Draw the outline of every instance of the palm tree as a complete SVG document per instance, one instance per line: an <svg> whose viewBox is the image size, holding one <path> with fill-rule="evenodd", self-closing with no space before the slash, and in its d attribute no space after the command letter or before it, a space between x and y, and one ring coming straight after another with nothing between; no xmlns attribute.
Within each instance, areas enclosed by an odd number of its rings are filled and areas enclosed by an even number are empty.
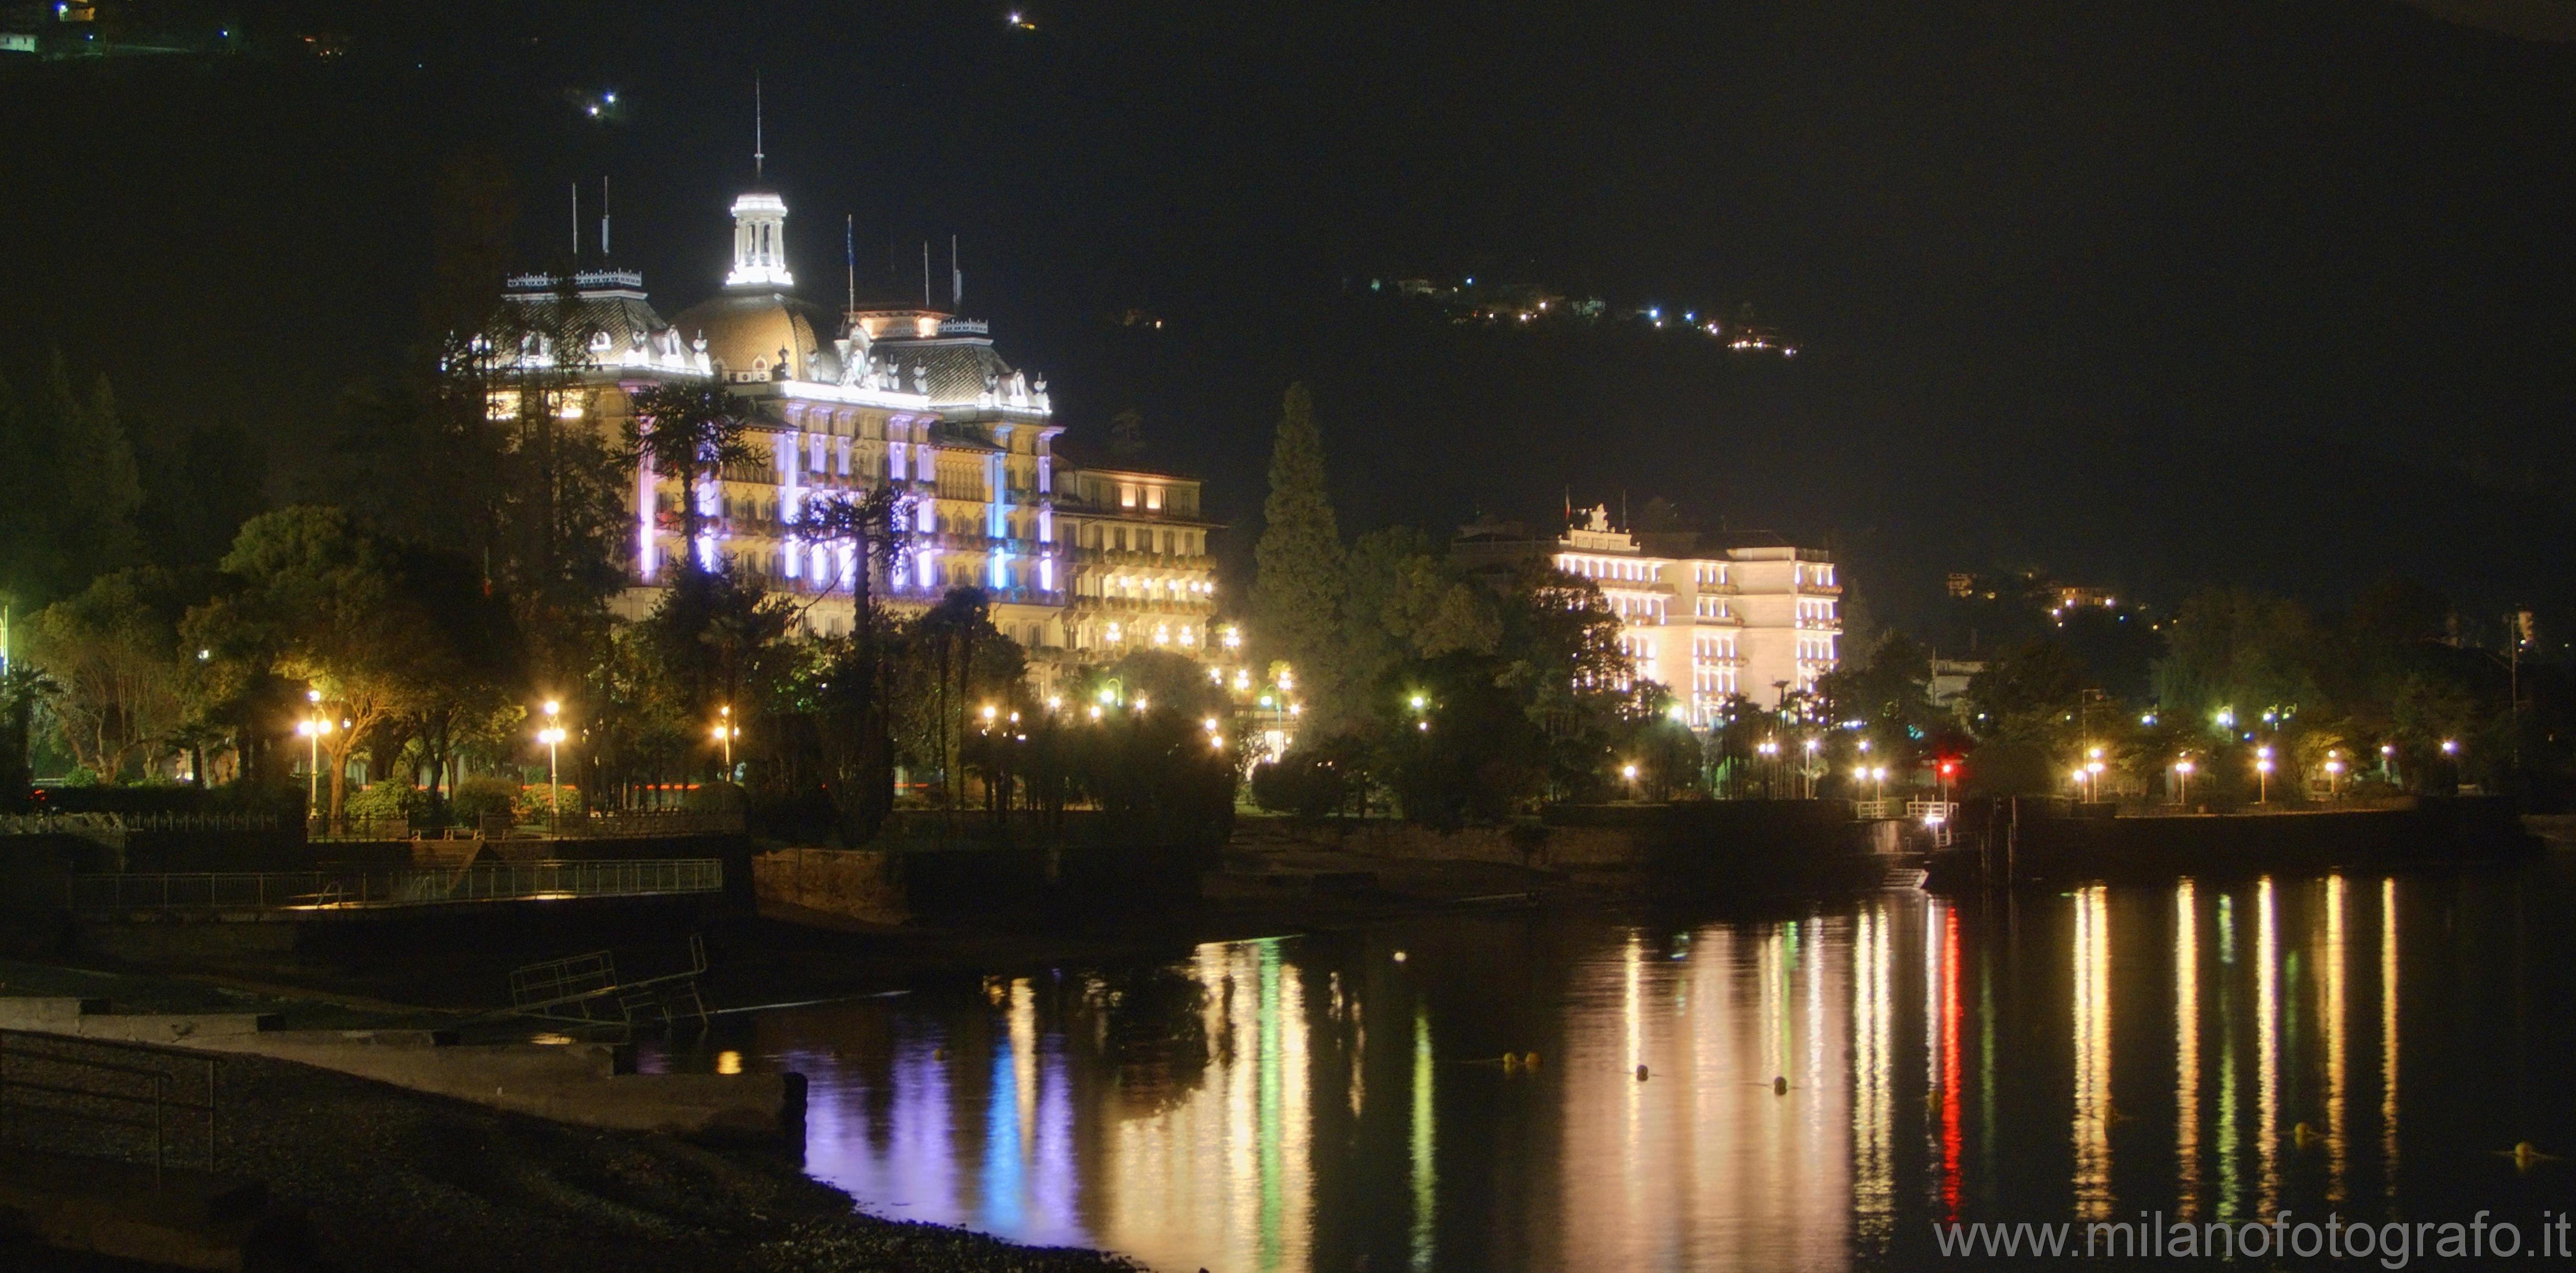
<svg viewBox="0 0 2576 1273"><path fill-rule="evenodd" d="M728 392L716 384L664 383L645 390L634 396L634 411L624 430L629 455L637 462L681 478L680 523L684 544L684 570L700 569L695 550L703 518L696 495L703 482L719 479L726 466L750 461L755 455L745 438L746 426Z"/></svg>

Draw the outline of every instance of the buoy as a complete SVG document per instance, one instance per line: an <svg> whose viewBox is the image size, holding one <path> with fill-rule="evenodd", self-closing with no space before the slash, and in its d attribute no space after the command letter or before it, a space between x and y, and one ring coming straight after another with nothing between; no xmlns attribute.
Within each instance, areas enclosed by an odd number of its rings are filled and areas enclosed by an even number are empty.
<svg viewBox="0 0 2576 1273"><path fill-rule="evenodd" d="M1518 1059L1515 1054L1507 1052L1501 1056L1502 1069L1507 1073L1515 1071L1518 1067Z"/></svg>
<svg viewBox="0 0 2576 1273"><path fill-rule="evenodd" d="M2301 1149L2308 1148L2319 1139L2319 1134L2308 1122L2300 1121L2293 1126L2293 1141Z"/></svg>
<svg viewBox="0 0 2576 1273"><path fill-rule="evenodd" d="M1648 1081L1650 1074L1649 1067L1644 1064L1640 1064L1635 1067L1635 1077L1639 1082Z"/></svg>
<svg viewBox="0 0 2576 1273"><path fill-rule="evenodd" d="M1406 961L1406 952L1400 949L1398 949L1392 952L1392 958L1393 962L1401 963Z"/></svg>
<svg viewBox="0 0 2576 1273"><path fill-rule="evenodd" d="M1522 1063L1525 1068L1536 1070L1540 1064L1540 1055L1535 1051L1531 1051L1524 1054Z"/></svg>
<svg viewBox="0 0 2576 1273"><path fill-rule="evenodd" d="M2557 1160L2557 1156L2539 1151L2531 1141L2521 1141L2509 1150L2496 1152L2512 1159L2519 1170L2528 1171L2537 1163Z"/></svg>
<svg viewBox="0 0 2576 1273"><path fill-rule="evenodd" d="M1789 1086L1784 1076L1775 1076L1771 1086L1775 1095L1785 1095Z"/></svg>
<svg viewBox="0 0 2576 1273"><path fill-rule="evenodd" d="M944 1047L934 1048L933 1059L944 1061L946 1058L946 1052Z"/></svg>

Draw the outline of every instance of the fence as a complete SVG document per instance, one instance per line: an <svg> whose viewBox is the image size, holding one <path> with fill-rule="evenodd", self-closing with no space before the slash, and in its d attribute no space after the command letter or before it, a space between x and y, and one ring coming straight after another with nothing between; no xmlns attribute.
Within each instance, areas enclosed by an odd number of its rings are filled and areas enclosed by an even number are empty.
<svg viewBox="0 0 2576 1273"><path fill-rule="evenodd" d="M444 831L416 828L408 818L368 819L344 818L334 826L319 818L310 821L308 838L317 841L379 841L468 836L497 839L513 836L598 839L663 837L708 834L740 834L744 829L744 817L738 812L634 811L595 813L570 813L553 820L540 813L523 818L507 814L488 815L469 828L462 827Z"/></svg>
<svg viewBox="0 0 2576 1273"><path fill-rule="evenodd" d="M0 836L68 835L122 848L126 827L118 815L97 813L63 814L0 815Z"/></svg>
<svg viewBox="0 0 2576 1273"><path fill-rule="evenodd" d="M722 862L716 859L499 862L461 868L339 871L78 875L70 881L69 904L75 912L326 910L425 906L480 902L551 900L716 893L723 888Z"/></svg>
<svg viewBox="0 0 2576 1273"><path fill-rule="evenodd" d="M0 1030L0 1140L86 1157L131 1160L148 1157L157 1179L175 1153L187 1149L208 1173L215 1167L217 1130L217 1061L207 1055L141 1044L78 1039Z"/></svg>
<svg viewBox="0 0 2576 1273"><path fill-rule="evenodd" d="M127 831L160 832L212 831L248 832L275 832L284 824L277 815L256 813L130 813L119 815Z"/></svg>

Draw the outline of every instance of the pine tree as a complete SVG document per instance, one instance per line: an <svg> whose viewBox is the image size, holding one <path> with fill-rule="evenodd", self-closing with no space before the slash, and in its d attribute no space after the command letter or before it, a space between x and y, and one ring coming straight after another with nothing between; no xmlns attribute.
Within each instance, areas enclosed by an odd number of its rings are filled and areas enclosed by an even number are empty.
<svg viewBox="0 0 2576 1273"><path fill-rule="evenodd" d="M1257 577L1252 592L1253 638L1270 657L1287 661L1301 679L1310 711L1330 708L1332 653L1337 639L1345 557L1327 487L1323 452L1307 387L1301 382L1287 389L1269 472L1270 491L1265 506L1265 528L1256 548Z"/></svg>
<svg viewBox="0 0 2576 1273"><path fill-rule="evenodd" d="M75 573L61 584L65 595L86 587L93 578L140 562L141 541L132 518L143 500L137 461L108 382L100 376L89 399L82 403L69 387L68 375L58 357L53 369L57 409L63 423L62 465L57 477L63 517L57 544L75 566Z"/></svg>

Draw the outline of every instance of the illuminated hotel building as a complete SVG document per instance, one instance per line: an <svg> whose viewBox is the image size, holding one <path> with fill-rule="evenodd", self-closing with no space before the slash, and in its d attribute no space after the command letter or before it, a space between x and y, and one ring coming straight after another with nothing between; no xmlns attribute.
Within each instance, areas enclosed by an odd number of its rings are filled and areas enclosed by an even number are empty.
<svg viewBox="0 0 2576 1273"><path fill-rule="evenodd" d="M815 635L850 631L856 552L851 545L800 542L789 529L815 501L852 499L886 485L906 496L911 549L872 578L877 594L899 610L920 610L953 588L980 587L990 596L992 622L1044 664L1112 659L1135 649L1208 652L1216 586L1197 480L1175 474L1068 464L1045 379L1009 365L994 348L986 323L915 305L830 310L797 297L783 245L787 206L776 194L750 192L734 203L733 265L720 292L663 322L633 272L601 270L573 276L569 322L552 312L568 293L563 280L536 274L509 279L506 295L535 332L490 353L499 372L546 385L553 413L620 437L635 393L665 382L719 382L737 403L756 457L685 493L676 478L641 464L628 489L627 587L616 608L629 619L651 611L679 554L693 550L709 568L726 561L774 591L813 601L802 622ZM698 544L683 545L679 500L694 499L704 520ZM516 388L493 394L494 418L517 415ZM583 349L554 349L547 330L572 332Z"/></svg>
<svg viewBox="0 0 2576 1273"><path fill-rule="evenodd" d="M1774 707L1787 691L1810 689L1839 659L1841 585L1828 553L1781 543L1704 547L1693 532L1641 534L1611 529L1606 509L1597 507L1553 541L1532 537L1519 526L1488 523L1465 528L1451 551L1470 567L1491 568L1544 559L1561 571L1592 580L1624 627L1621 640L1640 678L1667 686L1695 729L1712 726L1728 698L1740 694L1762 708Z"/></svg>

